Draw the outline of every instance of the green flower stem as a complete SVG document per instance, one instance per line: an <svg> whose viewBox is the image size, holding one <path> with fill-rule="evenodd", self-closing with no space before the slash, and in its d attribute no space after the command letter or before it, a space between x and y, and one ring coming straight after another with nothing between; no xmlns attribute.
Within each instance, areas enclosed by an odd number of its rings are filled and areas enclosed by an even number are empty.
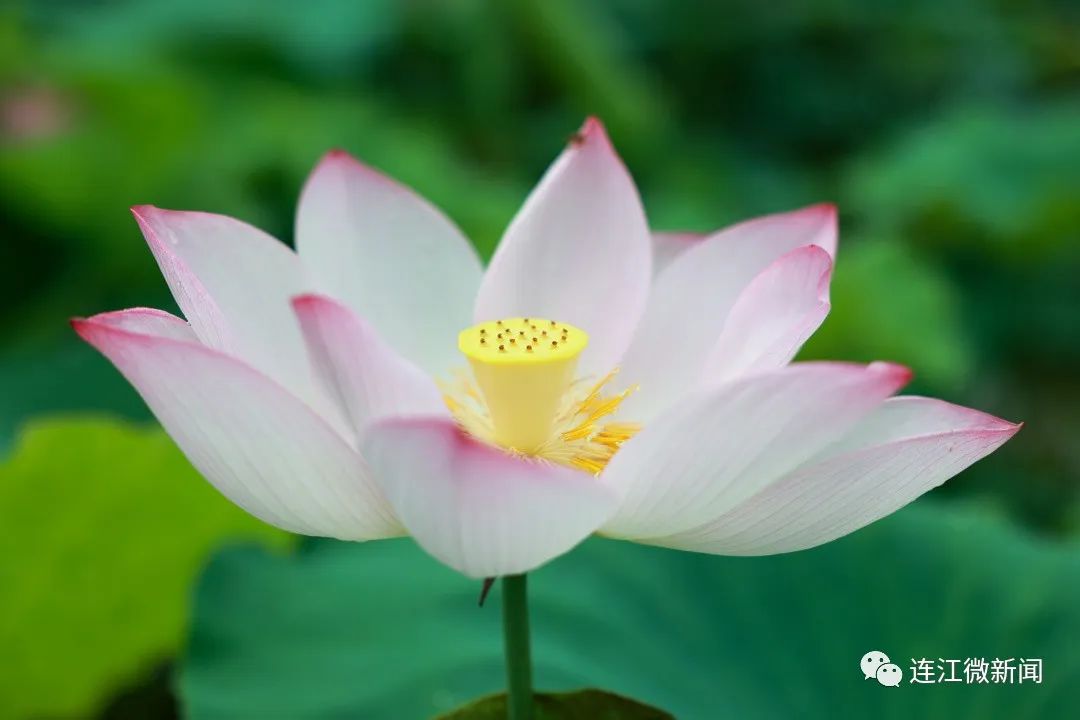
<svg viewBox="0 0 1080 720"><path fill-rule="evenodd" d="M525 574L507 576L502 579L504 644L508 687L508 717L512 720L533 720L533 690L527 595L527 583Z"/></svg>

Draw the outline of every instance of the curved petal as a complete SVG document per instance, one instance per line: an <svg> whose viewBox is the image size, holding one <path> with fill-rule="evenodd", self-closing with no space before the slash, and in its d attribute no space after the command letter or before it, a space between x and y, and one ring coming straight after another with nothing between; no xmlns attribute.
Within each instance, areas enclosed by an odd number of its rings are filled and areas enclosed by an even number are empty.
<svg viewBox="0 0 1080 720"><path fill-rule="evenodd" d="M848 534L895 511L997 449L1022 427L992 416L938 400L915 397L901 397L888 400L854 429L850 436L828 450L822 456L777 480L754 496L699 529L649 542L676 548L721 554L744 555L776 554L810 548Z"/></svg>
<svg viewBox="0 0 1080 720"><path fill-rule="evenodd" d="M184 337L186 324L178 318L167 319L158 311L131 310L72 321L78 334L106 356L132 384L195 468L228 498L261 520L292 532L358 540L400 535L400 526L378 488L370 481L361 458L322 418L272 380L238 360Z"/></svg>
<svg viewBox="0 0 1080 720"><path fill-rule="evenodd" d="M844 435L863 417L909 380L910 372L904 367L880 362L866 366L836 363L800 363L771 373L745 378L682 401L621 447L604 472L605 480L625 495L619 511L603 529L606 534L632 539L665 536L691 529L719 516Z"/></svg>
<svg viewBox="0 0 1080 720"><path fill-rule="evenodd" d="M153 308L136 307L128 309L106 313L96 316L90 320L105 323L110 327L135 333L194 343L200 342L194 331L188 322L165 311ZM73 325L78 331L78 324L83 320L73 320Z"/></svg>
<svg viewBox="0 0 1080 720"><path fill-rule="evenodd" d="M243 359L280 382L323 412L329 405L316 388L297 324L289 305L289 298L310 289L303 267L292 250L264 232L233 218L208 213L165 210L151 206L138 206L131 209L178 304L200 340L208 346Z"/></svg>
<svg viewBox="0 0 1080 720"><path fill-rule="evenodd" d="M392 347L430 373L439 374L458 361L456 333L471 324L472 305L482 272L479 258L461 231L436 208L405 187L370 168L341 151L331 151L316 166L301 193L296 224L297 250L322 290L345 301L358 314L367 319Z"/></svg>
<svg viewBox="0 0 1080 720"><path fill-rule="evenodd" d="M795 250L781 257L755 278L739 297L731 311L720 336L705 363L701 378L704 384L713 385L732 380L741 375L778 369L788 364L802 345L823 322L829 311L828 291L833 267L832 259L826 251L814 244Z"/></svg>
<svg viewBox="0 0 1080 720"><path fill-rule="evenodd" d="M328 394L337 401L359 440L370 421L386 416L434 415L447 413L439 391L432 379L409 361L399 355L381 339L370 324L336 301L317 295L305 295L294 299L293 303L316 371Z"/></svg>
<svg viewBox="0 0 1080 720"><path fill-rule="evenodd" d="M680 254L702 240L706 236L702 233L684 232L664 232L654 231L652 235L653 259L653 277L657 276Z"/></svg>
<svg viewBox="0 0 1080 720"><path fill-rule="evenodd" d="M394 419L374 423L368 433L363 449L386 494L407 529L427 552L456 570L476 579L526 572L566 552L598 528L613 511L617 496L595 477L560 466L516 457L471 439L450 420L438 418Z"/></svg>
<svg viewBox="0 0 1080 720"><path fill-rule="evenodd" d="M641 202L633 182L598 120L590 118L538 184L510 225L496 251L480 287L474 319L479 322L514 316L540 316L574 324L589 333L590 344L581 357L580 366L584 374L608 372L626 348L646 301L651 274L651 248L649 232Z"/></svg>
<svg viewBox="0 0 1080 720"><path fill-rule="evenodd" d="M825 249L835 248L836 212L833 205L817 205L795 211L756 218L717 232L679 254L656 279L645 311L631 344L621 362L621 382L638 385L640 389L624 405L624 416L646 422L690 389L701 375L706 359L720 336L733 305L754 278L781 256L799 247L816 245Z"/></svg>
<svg viewBox="0 0 1080 720"><path fill-rule="evenodd" d="M823 449L811 462L842 455L888 443L931 435L936 435L959 431L991 429L998 430L1008 427L1016 429L1020 427L992 415L937 399L918 396L900 396L889 399L864 418L839 440Z"/></svg>

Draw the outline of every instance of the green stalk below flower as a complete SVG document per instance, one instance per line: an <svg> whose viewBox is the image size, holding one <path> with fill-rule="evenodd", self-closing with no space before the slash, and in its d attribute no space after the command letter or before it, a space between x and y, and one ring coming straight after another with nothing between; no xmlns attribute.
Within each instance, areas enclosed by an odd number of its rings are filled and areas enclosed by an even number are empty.
<svg viewBox="0 0 1080 720"><path fill-rule="evenodd" d="M503 621L505 657L507 672L507 706L509 720L534 720L533 703L532 672L527 595L527 580L525 574L504 576L502 581Z"/></svg>

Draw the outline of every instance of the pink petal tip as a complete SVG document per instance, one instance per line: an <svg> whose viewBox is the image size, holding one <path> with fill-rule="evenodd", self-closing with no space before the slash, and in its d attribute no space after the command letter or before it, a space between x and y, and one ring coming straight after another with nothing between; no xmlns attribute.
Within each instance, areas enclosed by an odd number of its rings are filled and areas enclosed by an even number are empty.
<svg viewBox="0 0 1080 720"><path fill-rule="evenodd" d="M588 116L579 130L570 137L570 145L574 147L582 147L594 143L600 143L610 148L611 142L605 127L598 117L594 116Z"/></svg>

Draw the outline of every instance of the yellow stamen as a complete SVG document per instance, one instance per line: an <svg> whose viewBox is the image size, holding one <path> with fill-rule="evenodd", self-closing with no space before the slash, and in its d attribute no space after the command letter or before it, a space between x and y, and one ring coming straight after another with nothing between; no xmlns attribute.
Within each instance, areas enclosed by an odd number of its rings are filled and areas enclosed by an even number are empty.
<svg viewBox="0 0 1080 720"><path fill-rule="evenodd" d="M589 340L582 330L552 320L535 318L510 318L474 326L459 334L459 347L471 363L473 379L464 373L443 387L446 404L464 430L475 437L500 446L513 453L551 461L598 475L621 446L641 429L635 422L602 422L615 413L634 387L612 395L604 393L617 371L613 371L592 386L574 378L577 359ZM560 338L547 344L525 334L525 329L536 331L541 325L559 329ZM507 332L510 344L487 343L485 339L494 334L501 338ZM514 336L525 338L516 344Z"/></svg>

